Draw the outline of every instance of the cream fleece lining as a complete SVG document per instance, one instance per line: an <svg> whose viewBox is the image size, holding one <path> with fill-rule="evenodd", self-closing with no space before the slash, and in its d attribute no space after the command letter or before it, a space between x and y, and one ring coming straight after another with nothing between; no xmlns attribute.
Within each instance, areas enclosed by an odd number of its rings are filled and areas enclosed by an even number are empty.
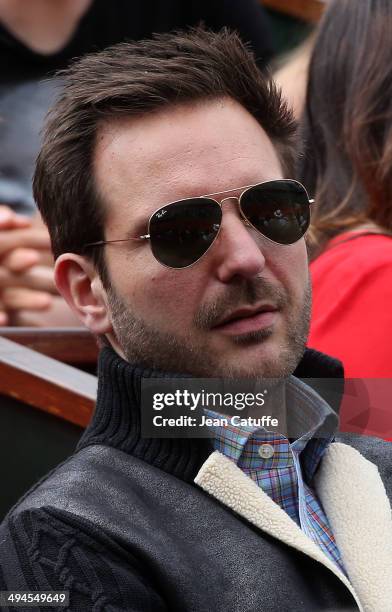
<svg viewBox="0 0 392 612"><path fill-rule="evenodd" d="M386 612L392 609L392 517L390 504L383 484L376 466L362 456L356 449L341 443L333 443L327 449L315 479L315 489L326 513L342 557L343 563L364 610L368 612Z"/></svg>
<svg viewBox="0 0 392 612"><path fill-rule="evenodd" d="M350 582L339 569L281 508L230 460L218 451L213 452L203 465L195 479L196 484L257 527L323 564L339 578L351 592L362 612L385 612L392 608L392 525L390 505L376 467L364 458L353 448L343 444L334 443L330 445L323 459L317 479L316 490L330 521Z"/></svg>

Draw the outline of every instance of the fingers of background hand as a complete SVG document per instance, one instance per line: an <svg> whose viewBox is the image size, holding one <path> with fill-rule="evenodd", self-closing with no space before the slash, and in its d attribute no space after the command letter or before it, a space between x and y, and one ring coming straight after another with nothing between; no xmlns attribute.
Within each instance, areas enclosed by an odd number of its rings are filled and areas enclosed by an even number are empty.
<svg viewBox="0 0 392 612"><path fill-rule="evenodd" d="M53 296L51 305L47 310L43 311L22 310L10 312L10 324L19 326L36 327L82 327L80 322L70 309L64 300L59 296Z"/></svg>
<svg viewBox="0 0 392 612"><path fill-rule="evenodd" d="M56 294L58 293L54 282L54 272L53 268L45 266L35 266L25 272L15 273L0 265L0 289L17 288L24 288Z"/></svg>
<svg viewBox="0 0 392 612"><path fill-rule="evenodd" d="M28 269L35 265L39 264L41 259L39 251L32 249L21 248L17 248L12 251L7 255L4 256L0 264L12 272L18 273Z"/></svg>
<svg viewBox="0 0 392 612"><path fill-rule="evenodd" d="M49 293L22 288L10 288L3 290L1 295L3 307L8 310L38 310L40 311L48 309L52 303L52 297Z"/></svg>
<svg viewBox="0 0 392 612"><path fill-rule="evenodd" d="M47 266L35 266L29 270L25 274L26 278L31 282L31 288L51 293L57 295L58 293L54 280L54 268Z"/></svg>
<svg viewBox="0 0 392 612"><path fill-rule="evenodd" d="M7 314L3 309L2 303L1 305L0 303L0 327L8 325L9 321L9 318Z"/></svg>
<svg viewBox="0 0 392 612"><path fill-rule="evenodd" d="M30 218L26 216L16 214L11 208L5 205L0 205L0 229L13 229L30 227L32 222Z"/></svg>
<svg viewBox="0 0 392 612"><path fill-rule="evenodd" d="M47 266L52 267L54 266L54 258L51 250L47 249L41 249L43 250L39 250L35 251L39 254L39 265Z"/></svg>
<svg viewBox="0 0 392 612"><path fill-rule="evenodd" d="M13 272L22 272L35 265L54 267L54 259L51 251L45 249L41 250L22 248L16 248L4 256L1 260L1 265Z"/></svg>
<svg viewBox="0 0 392 612"><path fill-rule="evenodd" d="M25 229L17 229L0 231L0 257L16 248L23 248L46 249L50 249L50 241L48 231L43 228L27 228Z"/></svg>

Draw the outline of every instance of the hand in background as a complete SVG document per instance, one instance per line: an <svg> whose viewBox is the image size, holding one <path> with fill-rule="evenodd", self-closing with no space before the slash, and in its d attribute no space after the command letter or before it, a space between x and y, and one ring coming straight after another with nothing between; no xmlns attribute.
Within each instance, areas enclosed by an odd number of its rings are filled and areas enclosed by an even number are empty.
<svg viewBox="0 0 392 612"><path fill-rule="evenodd" d="M53 263L48 232L40 219L32 219L16 214L6 206L0 206L0 326L8 325L43 326L61 326L78 325L77 321L62 298L58 296L53 277Z"/></svg>

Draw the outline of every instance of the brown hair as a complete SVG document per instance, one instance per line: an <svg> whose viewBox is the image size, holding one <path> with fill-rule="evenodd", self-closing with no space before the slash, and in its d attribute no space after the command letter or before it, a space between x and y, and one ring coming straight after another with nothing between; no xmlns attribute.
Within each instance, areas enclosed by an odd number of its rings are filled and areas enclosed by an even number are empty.
<svg viewBox="0 0 392 612"><path fill-rule="evenodd" d="M214 33L199 28L186 32L155 35L152 40L117 44L99 53L86 56L61 73L66 85L48 117L34 177L34 195L41 213L48 226L55 257L64 252L83 253L84 244L104 239L103 207L95 190L92 166L92 154L100 122L119 116L151 113L168 105L230 96L245 107L260 123L275 145L286 170L293 166L295 125L292 115L269 77L259 71L252 53L246 48L237 35L226 30ZM104 281L105 270L102 249L92 249L92 256Z"/></svg>
<svg viewBox="0 0 392 612"><path fill-rule="evenodd" d="M391 65L392 43L392 0L332 0L321 23L310 64L308 87L302 127L305 144L305 154L297 176L316 198L310 235L312 252L317 255L327 240L345 230L370 221L387 231L392 229L392 72Z"/></svg>

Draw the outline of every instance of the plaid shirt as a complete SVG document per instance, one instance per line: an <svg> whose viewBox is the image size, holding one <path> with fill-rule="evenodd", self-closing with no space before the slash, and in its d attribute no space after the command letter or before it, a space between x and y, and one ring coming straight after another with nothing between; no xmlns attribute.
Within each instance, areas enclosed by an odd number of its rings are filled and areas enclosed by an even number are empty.
<svg viewBox="0 0 392 612"><path fill-rule="evenodd" d="M216 425L212 427L214 448L235 462L241 470L257 483L300 527L345 574L344 566L326 515L311 485L312 479L322 456L333 437L338 421L336 414L324 402L318 408L304 404L304 410L296 411L295 426L305 433L291 443L284 435L253 426ZM267 444L273 447L267 449L273 455L269 458L263 458L259 453L260 448ZM206 409L208 415L218 419L223 415ZM317 437L321 431L323 437Z"/></svg>

